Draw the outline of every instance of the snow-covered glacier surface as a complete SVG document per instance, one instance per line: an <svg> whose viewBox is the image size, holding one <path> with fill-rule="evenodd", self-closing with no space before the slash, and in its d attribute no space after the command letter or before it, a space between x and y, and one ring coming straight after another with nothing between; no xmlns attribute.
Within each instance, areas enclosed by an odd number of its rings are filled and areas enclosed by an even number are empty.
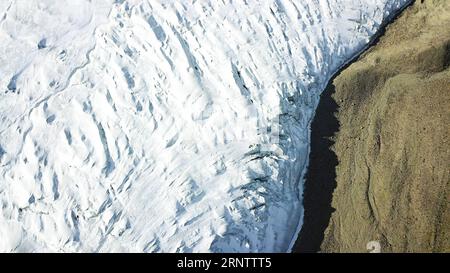
<svg viewBox="0 0 450 273"><path fill-rule="evenodd" d="M383 21L405 4L408 0L285 0L263 1L246 0L176 1L0 0L0 251L93 251L172 252L227 251L250 252L287 251L302 222L302 176L306 168L309 148L309 127L320 93L333 72L353 55L364 47Z"/></svg>

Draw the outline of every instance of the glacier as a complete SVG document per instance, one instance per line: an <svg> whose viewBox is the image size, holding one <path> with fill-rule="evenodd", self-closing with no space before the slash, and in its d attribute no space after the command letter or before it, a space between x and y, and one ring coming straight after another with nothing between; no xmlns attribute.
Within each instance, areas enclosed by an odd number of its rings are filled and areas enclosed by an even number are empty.
<svg viewBox="0 0 450 273"><path fill-rule="evenodd" d="M289 250L302 224L303 177L308 163L310 124L321 93L333 73L366 45L384 22L410 1L406 0L216 0L143 1L139 0L0 0L0 180L0 252L285 252Z"/></svg>

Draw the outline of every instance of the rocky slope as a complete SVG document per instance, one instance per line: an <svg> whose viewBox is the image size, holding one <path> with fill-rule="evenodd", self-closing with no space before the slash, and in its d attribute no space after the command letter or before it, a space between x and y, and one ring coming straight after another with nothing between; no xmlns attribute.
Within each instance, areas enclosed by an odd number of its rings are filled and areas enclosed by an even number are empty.
<svg viewBox="0 0 450 273"><path fill-rule="evenodd" d="M444 0L416 1L390 26L379 42L339 75L333 82L335 90L333 97L338 106L337 117L340 127L335 137L334 151L337 157L336 180L337 186L333 194L332 206L335 210L326 229L320 251L329 252L366 252L367 242L379 241L382 252L450 252L449 170L450 156L449 145L450 121L450 1Z"/></svg>

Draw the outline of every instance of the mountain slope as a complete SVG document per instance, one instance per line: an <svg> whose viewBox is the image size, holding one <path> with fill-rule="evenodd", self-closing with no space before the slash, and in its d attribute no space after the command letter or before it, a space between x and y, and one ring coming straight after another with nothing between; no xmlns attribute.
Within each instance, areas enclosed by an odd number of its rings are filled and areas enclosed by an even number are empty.
<svg viewBox="0 0 450 273"><path fill-rule="evenodd" d="M371 48L356 62L342 72L334 81L335 92L333 96L339 108L337 115L340 127L335 139L334 149L339 163L336 170L337 187L333 195L332 205L335 209L325 234L321 249L326 252L367 252L366 246L371 241L379 241L382 252L450 252L449 182L450 178L448 166L450 159L449 145L450 73L450 2L443 0L416 1L388 29L377 45Z"/></svg>

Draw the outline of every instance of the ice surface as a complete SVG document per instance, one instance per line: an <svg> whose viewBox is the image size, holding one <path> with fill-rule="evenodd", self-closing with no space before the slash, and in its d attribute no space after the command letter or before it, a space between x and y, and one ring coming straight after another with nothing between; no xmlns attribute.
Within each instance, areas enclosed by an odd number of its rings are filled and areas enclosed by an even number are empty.
<svg viewBox="0 0 450 273"><path fill-rule="evenodd" d="M255 1L251 0L171 1L0 0L0 170L0 251L97 251L168 252L229 251L250 252L287 251L302 220L302 176L306 168L309 145L309 125L320 94L332 73L355 53L363 48L385 19L408 1L404 0L297 0Z"/></svg>

